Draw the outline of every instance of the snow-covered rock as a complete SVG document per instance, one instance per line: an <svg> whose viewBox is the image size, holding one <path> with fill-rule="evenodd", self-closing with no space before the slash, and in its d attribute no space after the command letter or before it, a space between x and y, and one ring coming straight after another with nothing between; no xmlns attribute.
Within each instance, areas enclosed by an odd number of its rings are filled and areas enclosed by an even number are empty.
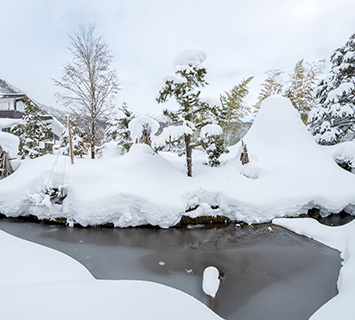
<svg viewBox="0 0 355 320"><path fill-rule="evenodd" d="M202 286L204 293L212 297L213 298L215 297L220 285L219 272L217 268L212 266L205 268L203 275L203 282Z"/></svg>

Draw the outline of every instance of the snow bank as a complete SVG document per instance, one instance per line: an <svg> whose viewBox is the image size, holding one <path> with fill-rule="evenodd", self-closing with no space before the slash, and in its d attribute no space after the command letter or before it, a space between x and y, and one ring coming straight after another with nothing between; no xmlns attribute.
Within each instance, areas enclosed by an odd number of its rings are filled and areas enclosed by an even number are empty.
<svg viewBox="0 0 355 320"><path fill-rule="evenodd" d="M12 134L4 132L0 132L0 145L4 151L6 151L9 155L10 158L16 158L18 153L19 139L18 137Z"/></svg>
<svg viewBox="0 0 355 320"><path fill-rule="evenodd" d="M322 225L315 220L311 219L274 219L273 223L280 225L300 234L324 243L324 244L340 251L343 262L338 281L338 295L332 299L313 314L310 320L333 320L335 319L350 320L354 319L355 309L354 305L355 295L355 220L343 226L333 227Z"/></svg>
<svg viewBox="0 0 355 320"><path fill-rule="evenodd" d="M214 298L219 288L220 281L219 276L219 272L217 268L212 266L205 268L203 275L203 282L202 286L204 293Z"/></svg>
<svg viewBox="0 0 355 320"><path fill-rule="evenodd" d="M224 155L222 167L213 168L202 164L208 160L206 154L196 150L193 155L193 178L186 177L185 159L171 153L156 154L147 145L135 145L125 156L108 159L77 159L75 165L71 165L68 157L47 156L32 160L23 160L19 169L13 174L0 182L0 212L8 216L15 216L33 214L43 219L62 217L78 222L84 226L111 223L119 227L137 226L147 224L169 227L179 222L182 216L187 214L194 217L206 214L213 215L224 215L231 219L251 223L270 221L275 217L295 216L305 212L312 207L320 207L322 216L345 209L354 215L355 201L354 195L355 185L355 176L339 167L325 148L317 145L288 99L274 96L267 99L263 102L254 123L244 138L248 148L250 163L242 165L240 159L240 143L233 147L228 155ZM67 185L68 196L61 205L31 201L34 195L40 194L47 185L54 186ZM176 128L171 132L164 132L164 135L174 137L188 130L188 126ZM187 213L186 209L198 208Z"/></svg>
<svg viewBox="0 0 355 320"><path fill-rule="evenodd" d="M0 254L2 258L0 265L0 319L22 319L51 320L103 319L107 320L116 319L221 319L203 304L194 298L178 290L163 285L142 281L96 281L87 270L75 260L57 251L19 239L0 231Z"/></svg>

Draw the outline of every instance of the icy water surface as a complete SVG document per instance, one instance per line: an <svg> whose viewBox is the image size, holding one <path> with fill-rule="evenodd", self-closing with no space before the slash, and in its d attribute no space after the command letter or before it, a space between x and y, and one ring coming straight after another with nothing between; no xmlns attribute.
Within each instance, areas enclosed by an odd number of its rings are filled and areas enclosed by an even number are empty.
<svg viewBox="0 0 355 320"><path fill-rule="evenodd" d="M140 228L119 229L99 228L70 228L62 226L0 220L0 229L19 237L39 243L66 253L85 265L97 279L135 279L148 280L168 285L188 293L214 309L218 314L227 319L249 320L298 320L307 319L322 305L337 294L336 284L341 264L339 253L316 242L287 231L283 228L271 225L245 226L241 228L233 224L225 226L200 226L166 229ZM210 265L217 267L223 276L219 292L214 300L209 299L202 291L202 275L205 268Z"/></svg>

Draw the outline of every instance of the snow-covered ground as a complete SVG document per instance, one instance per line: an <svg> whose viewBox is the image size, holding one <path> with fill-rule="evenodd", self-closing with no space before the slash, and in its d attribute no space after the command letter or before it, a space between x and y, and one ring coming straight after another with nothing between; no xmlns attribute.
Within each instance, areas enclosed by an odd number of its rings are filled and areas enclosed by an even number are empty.
<svg viewBox="0 0 355 320"><path fill-rule="evenodd" d="M319 224L316 220L310 219L274 219L273 223L283 226L298 233L323 243L328 246L340 251L343 262L338 281L338 295L332 299L318 310L310 319L313 320L332 320L336 319L351 320L355 318L355 305L354 307L355 296L355 220L343 226L331 227Z"/></svg>
<svg viewBox="0 0 355 320"><path fill-rule="evenodd" d="M325 151L324 147L317 145L288 99L274 96L263 102L254 123L244 139L249 152L250 163L243 166L240 161L240 144L233 146L230 153L224 156L222 165L216 169L203 164L207 159L203 152L196 151L193 156L193 177L186 177L185 159L170 153L154 153L149 146L136 143L126 155L93 160L87 159L77 159L74 165L70 164L69 157L50 155L33 160L24 160L14 174L0 182L0 213L10 216L33 214L41 218L65 217L70 221L75 221L85 226L110 223L120 227L135 226L147 224L169 227L179 222L186 209L200 207L188 213L192 218L201 215L224 215L233 220L242 220L249 223L268 221L276 217L294 216L307 211L311 207L320 207L323 215L344 209L351 214L355 214L355 176L337 166L332 155ZM52 204L42 190L47 186L59 187L64 185L68 195L62 205Z"/></svg>
<svg viewBox="0 0 355 320"><path fill-rule="evenodd" d="M13 320L25 319L48 320L106 319L130 319L221 319L206 306L194 298L178 290L162 285L150 282L129 280L121 281L113 281L95 280L92 276L81 264L69 257L59 252L12 236L0 230L0 319Z"/></svg>

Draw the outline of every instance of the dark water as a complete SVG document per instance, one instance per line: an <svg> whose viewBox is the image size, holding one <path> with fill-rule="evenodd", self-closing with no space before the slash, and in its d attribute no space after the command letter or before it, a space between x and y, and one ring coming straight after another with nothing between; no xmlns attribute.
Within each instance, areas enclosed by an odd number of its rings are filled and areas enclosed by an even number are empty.
<svg viewBox="0 0 355 320"><path fill-rule="evenodd" d="M148 280L168 285L188 293L211 307L225 319L252 320L298 320L307 319L322 305L337 294L336 284L341 264L339 253L314 241L296 235L280 227L270 225L246 226L239 228L232 224L227 226L199 226L191 228L167 229L130 228L126 229L92 228L69 228L62 226L0 220L0 229L25 239L33 241L61 251L81 262L97 279L137 279ZM222 275L222 280L220 289L215 299L210 299L202 292L202 275L205 268L210 265L217 267Z"/></svg>

